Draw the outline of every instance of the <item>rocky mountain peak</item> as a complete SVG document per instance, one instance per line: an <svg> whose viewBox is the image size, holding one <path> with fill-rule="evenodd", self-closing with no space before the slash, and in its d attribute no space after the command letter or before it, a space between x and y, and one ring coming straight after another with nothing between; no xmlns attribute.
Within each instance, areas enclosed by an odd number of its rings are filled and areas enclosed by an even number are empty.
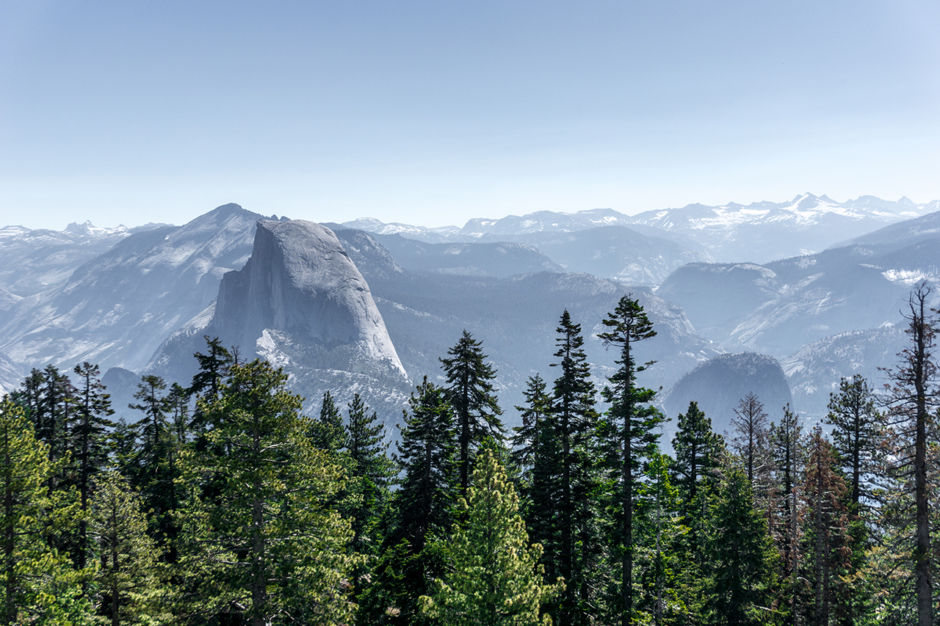
<svg viewBox="0 0 940 626"><path fill-rule="evenodd" d="M275 362L289 362L297 350L305 351L304 361L319 369L336 369L407 377L365 280L333 232L324 226L302 220L258 221L251 257L243 269L225 275L221 284L211 329L228 343L237 345L247 352L257 353Z"/></svg>

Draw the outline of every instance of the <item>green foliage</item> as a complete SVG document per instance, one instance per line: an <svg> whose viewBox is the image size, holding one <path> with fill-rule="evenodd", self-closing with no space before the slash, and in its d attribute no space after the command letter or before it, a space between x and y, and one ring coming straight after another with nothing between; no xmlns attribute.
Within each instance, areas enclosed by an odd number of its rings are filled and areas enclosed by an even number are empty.
<svg viewBox="0 0 940 626"><path fill-rule="evenodd" d="M447 568L444 577L435 580L433 595L421 597L421 610L438 623L452 625L534 625L551 623L550 617L541 614L541 604L562 590L562 581L549 585L543 583L543 572L539 562L542 547L537 544L530 545L523 520L519 514L517 494L498 459L495 448L484 448L478 457L467 499L460 500L461 522L442 545L441 550Z"/></svg>
<svg viewBox="0 0 940 626"><path fill-rule="evenodd" d="M150 538L140 496L116 470L102 472L96 481L94 499L92 503L89 532L100 566L95 575L97 594L95 605L101 624L171 624L174 620L168 612L168 592L160 577L162 572L158 561L159 551L154 541Z"/></svg>
<svg viewBox="0 0 940 626"><path fill-rule="evenodd" d="M659 436L658 427L664 417L650 403L656 394L653 390L637 386L635 377L646 368L636 361L635 344L656 335L648 316L637 300L629 296L623 296L615 308L601 323L608 329L598 335L608 346L613 346L618 350L617 369L608 379L610 385L604 388L603 394L610 406L601 435L603 440L605 465L613 510L611 546L620 566L618 574L614 579L613 608L626 626L633 618L634 599L633 582L634 551L635 547L633 533L636 491L641 481L644 464L655 451Z"/></svg>
<svg viewBox="0 0 940 626"><path fill-rule="evenodd" d="M833 446L842 462L842 468L850 479L850 493L853 505L857 510L863 500L872 501L870 486L871 475L877 470L879 435L883 422L883 417L876 408L874 395L865 379L857 374L850 379L843 377L840 381L838 394L831 394L828 407L829 411L826 420L832 427Z"/></svg>
<svg viewBox="0 0 940 626"><path fill-rule="evenodd" d="M637 595L637 620L660 624L683 624L689 612L682 596L682 574L684 568L694 568L694 564L686 561L680 548L689 529L683 525L680 513L680 491L671 484L672 465L668 456L658 453L652 454L645 471L645 481L638 486L636 497L635 554L637 574L634 590Z"/></svg>
<svg viewBox="0 0 940 626"><path fill-rule="evenodd" d="M352 618L353 606L349 599L349 571L361 560L346 551L352 535L349 524L330 506L346 481L342 471L325 452L312 447L304 432L304 423L298 414L302 400L285 389L287 375L258 360L244 365L233 365L217 399L202 402L201 410L213 428L206 433L208 447L202 455L187 451L183 459L183 475L179 485L186 487L186 506L181 510L182 536L181 574L185 577L184 592L177 610L195 624L214 616L237 614L251 624L288 623L338 623Z"/></svg>
<svg viewBox="0 0 940 626"><path fill-rule="evenodd" d="M776 580L775 573L777 556L767 533L765 520L754 507L750 484L745 474L737 468L727 469L719 487L720 496L712 506L708 544L708 577L705 589L704 623L729 626L769 624L774 623L778 616L771 603Z"/></svg>
<svg viewBox="0 0 940 626"><path fill-rule="evenodd" d="M308 435L312 443L317 448L332 453L336 453L346 445L345 439L346 435L341 414L330 392L326 391L322 397L321 406L318 418L310 422L308 429Z"/></svg>
<svg viewBox="0 0 940 626"><path fill-rule="evenodd" d="M348 481L345 489L353 504L348 513L353 529L352 551L361 554L376 555L381 545L380 524L386 512L390 498L390 483L394 473L393 464L387 456L383 438L384 428L375 411L370 411L357 392L347 408L347 417L345 443L345 455L348 460L347 467Z"/></svg>
<svg viewBox="0 0 940 626"><path fill-rule="evenodd" d="M75 562L78 569L83 569L87 563L87 523L86 518L94 480L107 461L108 455L108 431L115 425L107 418L113 413L109 396L100 380L100 371L98 366L85 362L74 368L74 373L79 376L80 381L75 406L75 416L70 434L71 446L73 453L73 483L77 486L83 518L80 522Z"/></svg>
<svg viewBox="0 0 940 626"><path fill-rule="evenodd" d="M49 484L58 467L49 458L49 448L38 440L21 407L5 398L0 403L0 587L0 620L8 624L39 623L55 624L88 623L90 609L89 604L82 596L83 573L74 569L70 559L47 542L48 537L73 532L79 514L76 493L50 490Z"/></svg>
<svg viewBox="0 0 940 626"><path fill-rule="evenodd" d="M455 429L458 443L458 468L460 492L465 496L467 491L473 456L477 447L489 436L501 442L503 437L503 427L499 417L502 412L498 404L493 383L496 373L483 352L481 342L473 338L469 332L464 330L459 340L448 352L449 358L441 358L445 374L448 397L456 419Z"/></svg>
<svg viewBox="0 0 940 626"><path fill-rule="evenodd" d="M557 500L550 505L555 512L556 533L559 539L557 550L552 550L557 557L557 563L548 569L565 579L566 587L557 613L560 623L582 623L588 621L593 610L592 604L601 587L593 580L601 570L597 561L600 540L599 523L600 484L595 465L598 416L595 406L595 388L590 379L590 367L583 347L584 343L580 324L574 323L567 309L562 315L556 331L556 361L550 365L561 370L553 385L552 406L552 429L544 431L545 442L549 447L557 443L557 465L553 468L543 467L547 472L544 488L557 494Z"/></svg>

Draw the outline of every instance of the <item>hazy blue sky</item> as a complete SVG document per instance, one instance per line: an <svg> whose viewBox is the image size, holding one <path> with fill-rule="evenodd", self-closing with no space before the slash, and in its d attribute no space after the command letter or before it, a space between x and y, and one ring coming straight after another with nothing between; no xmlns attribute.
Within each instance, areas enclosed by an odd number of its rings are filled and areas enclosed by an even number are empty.
<svg viewBox="0 0 940 626"><path fill-rule="evenodd" d="M807 190L841 199L865 194L924 201L940 198L940 3L890 0L565 2L481 1L184 2L0 0L0 224L61 227L70 221L89 219L103 225L185 221L224 202L235 201L252 210L326 221L366 216L433 225L542 209L567 210L608 207L628 212L690 203L784 199Z"/></svg>

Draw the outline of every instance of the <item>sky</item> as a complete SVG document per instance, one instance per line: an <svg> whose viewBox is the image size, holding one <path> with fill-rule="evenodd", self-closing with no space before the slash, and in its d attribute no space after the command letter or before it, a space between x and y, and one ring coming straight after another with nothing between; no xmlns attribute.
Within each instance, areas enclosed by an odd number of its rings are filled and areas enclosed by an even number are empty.
<svg viewBox="0 0 940 626"><path fill-rule="evenodd" d="M354 1L192 2L0 0L0 223L52 229L87 220L102 226L184 222L230 201L256 212L322 221L343 221L361 217L434 226L545 209L567 211L606 207L629 213L699 202L710 204L788 199L806 190L841 200L866 194L924 202L940 198L940 5L932 1L627 1Z"/></svg>

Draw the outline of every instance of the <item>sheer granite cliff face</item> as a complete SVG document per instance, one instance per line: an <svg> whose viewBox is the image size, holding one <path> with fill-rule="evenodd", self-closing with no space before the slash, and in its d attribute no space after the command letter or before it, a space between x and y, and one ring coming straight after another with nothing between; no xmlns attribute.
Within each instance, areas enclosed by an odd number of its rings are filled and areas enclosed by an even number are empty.
<svg viewBox="0 0 940 626"><path fill-rule="evenodd" d="M207 330L209 335L218 335L228 344L237 345L245 353L256 353L276 363L289 363L306 368L349 371L358 373L406 378L405 372L366 282L332 231L315 223L298 220L284 221L265 220L258 223L251 257L243 269L225 274L221 284L213 318Z"/></svg>

